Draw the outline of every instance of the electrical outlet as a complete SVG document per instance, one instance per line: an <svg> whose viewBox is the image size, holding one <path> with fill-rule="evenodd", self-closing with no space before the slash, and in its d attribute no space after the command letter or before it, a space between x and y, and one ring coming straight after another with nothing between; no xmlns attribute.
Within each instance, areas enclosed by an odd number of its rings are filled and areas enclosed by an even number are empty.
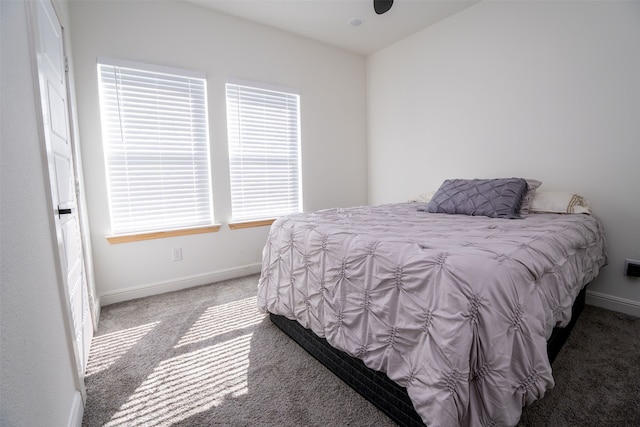
<svg viewBox="0 0 640 427"><path fill-rule="evenodd" d="M624 274L628 276L635 277L640 277L640 261L629 259L625 259Z"/></svg>
<svg viewBox="0 0 640 427"><path fill-rule="evenodd" d="M173 248L172 251L172 259L175 263L175 261L180 261L183 259L182 254L182 248L178 247L179 248Z"/></svg>

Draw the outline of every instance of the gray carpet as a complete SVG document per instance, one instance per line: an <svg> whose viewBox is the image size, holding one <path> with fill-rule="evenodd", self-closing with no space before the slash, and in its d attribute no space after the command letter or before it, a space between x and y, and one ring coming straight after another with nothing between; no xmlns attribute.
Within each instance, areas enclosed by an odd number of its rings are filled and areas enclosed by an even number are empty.
<svg viewBox="0 0 640 427"><path fill-rule="evenodd" d="M333 375L286 336L254 308L258 275L103 307L98 331L92 345L86 378L87 400L83 422L86 426L394 426L388 418ZM524 410L520 426L640 426L640 319L593 307L587 306L568 341L553 364L556 385L544 398Z"/></svg>

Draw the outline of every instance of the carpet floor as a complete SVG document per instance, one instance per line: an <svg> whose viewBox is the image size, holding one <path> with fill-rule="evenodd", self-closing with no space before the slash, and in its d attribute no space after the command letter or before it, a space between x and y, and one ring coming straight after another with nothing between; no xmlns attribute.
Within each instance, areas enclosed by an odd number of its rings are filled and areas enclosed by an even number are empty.
<svg viewBox="0 0 640 427"><path fill-rule="evenodd" d="M82 426L395 426L393 422L311 357L256 309L257 275L102 307L99 328L92 342L86 377L87 399ZM539 401L525 409L519 426L640 426L640 319L594 307L587 306L553 365L556 386Z"/></svg>

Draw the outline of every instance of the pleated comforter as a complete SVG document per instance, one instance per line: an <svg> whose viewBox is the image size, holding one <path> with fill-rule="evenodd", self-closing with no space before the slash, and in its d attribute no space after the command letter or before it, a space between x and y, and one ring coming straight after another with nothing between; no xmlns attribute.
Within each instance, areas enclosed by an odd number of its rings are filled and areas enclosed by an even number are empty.
<svg viewBox="0 0 640 427"><path fill-rule="evenodd" d="M407 390L416 410L428 426L516 425L524 405L542 397L554 384L545 344L554 326L563 326L570 320L572 303L582 287L594 279L606 261L606 246L602 225L597 216L582 214L532 214L518 220L420 212L416 203L397 204L326 210L283 217L273 223L264 251L258 298L259 309L294 319L341 350L364 361L370 368L382 371Z"/></svg>

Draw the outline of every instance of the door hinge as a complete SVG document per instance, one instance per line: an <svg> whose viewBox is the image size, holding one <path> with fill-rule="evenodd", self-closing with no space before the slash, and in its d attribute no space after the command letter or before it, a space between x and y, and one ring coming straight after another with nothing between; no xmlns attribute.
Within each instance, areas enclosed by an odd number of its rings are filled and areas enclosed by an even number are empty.
<svg viewBox="0 0 640 427"><path fill-rule="evenodd" d="M64 59L64 68L65 72L69 72L69 63L68 58L65 54Z"/></svg>

